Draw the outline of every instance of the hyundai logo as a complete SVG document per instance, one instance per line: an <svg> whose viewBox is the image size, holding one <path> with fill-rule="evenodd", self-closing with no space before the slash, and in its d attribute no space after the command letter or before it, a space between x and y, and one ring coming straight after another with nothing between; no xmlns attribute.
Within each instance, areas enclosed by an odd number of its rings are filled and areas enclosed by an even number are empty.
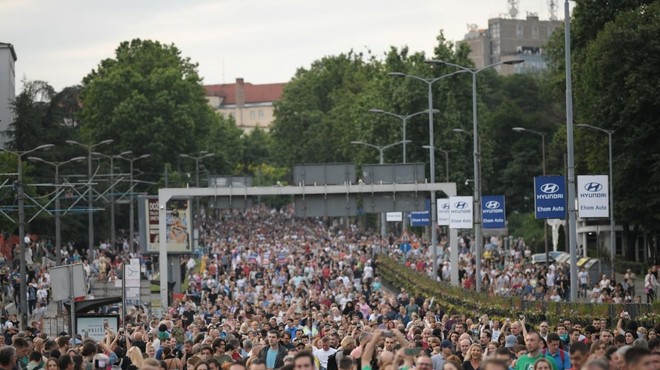
<svg viewBox="0 0 660 370"><path fill-rule="evenodd" d="M603 185L597 182L591 182L586 184L585 183L584 189L589 192L598 192L602 190L603 186Z"/></svg>
<svg viewBox="0 0 660 370"><path fill-rule="evenodd" d="M485 207L489 209L496 209L500 208L500 203L497 201L493 200L485 203Z"/></svg>
<svg viewBox="0 0 660 370"><path fill-rule="evenodd" d="M468 204L465 202L456 202L454 206L455 206L455 209L463 209L467 208Z"/></svg>
<svg viewBox="0 0 660 370"><path fill-rule="evenodd" d="M442 209L446 210L450 208L449 204L448 203L444 203L442 206Z"/></svg>
<svg viewBox="0 0 660 370"><path fill-rule="evenodd" d="M550 194L557 193L559 190L559 185L558 185L554 183L546 183L541 186L540 189L543 193Z"/></svg>

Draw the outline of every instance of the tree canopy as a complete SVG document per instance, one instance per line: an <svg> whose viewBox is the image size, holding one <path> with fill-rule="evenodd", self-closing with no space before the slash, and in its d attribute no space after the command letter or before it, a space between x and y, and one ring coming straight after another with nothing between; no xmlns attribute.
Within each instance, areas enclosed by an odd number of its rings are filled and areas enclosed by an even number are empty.
<svg viewBox="0 0 660 370"><path fill-rule="evenodd" d="M122 42L116 50L114 58L105 59L83 79L81 99L83 104L81 115L82 133L91 143L112 138L114 150L118 152L131 150L137 155L145 153L152 154L145 165L157 173L162 172L162 163L178 163L180 153L193 153L205 150L216 153L215 157L208 159L209 166L222 173L231 173L241 155L238 143L241 132L234 124L215 113L206 102L196 64L184 57L176 46L162 44L156 41L135 39L129 42Z"/></svg>

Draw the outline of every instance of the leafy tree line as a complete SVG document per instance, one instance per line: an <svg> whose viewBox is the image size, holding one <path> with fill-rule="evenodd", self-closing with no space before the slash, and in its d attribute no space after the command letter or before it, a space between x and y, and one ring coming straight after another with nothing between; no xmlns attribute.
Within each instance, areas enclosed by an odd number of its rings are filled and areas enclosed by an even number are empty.
<svg viewBox="0 0 660 370"><path fill-rule="evenodd" d="M204 169L211 173L255 176L255 183L267 185L286 178L286 171L292 164L341 162L378 163L378 151L350 143L359 140L381 146L402 140L401 119L369 112L375 108L405 116L428 109L427 85L415 79L391 77L394 71L430 80L457 71L451 67L425 64L426 59L438 59L470 67L467 46L450 44L440 32L431 55L395 46L382 55L352 51L322 58L298 70L285 87L284 95L276 105L275 120L269 133L257 129L247 136L233 122L214 113L206 103L196 65L174 46L148 40L134 40L120 44L113 58L104 60L82 80L82 84L56 92L45 83L35 82L16 98L16 118L9 133L14 149L30 148L47 141L56 144L56 149L43 155L49 160L61 160L84 154L81 149L63 144L68 139L91 143L113 138L113 145L98 150L109 154L130 150L137 156L148 152L152 156L139 162L140 178L164 185L164 168L169 168L169 186L185 186L185 172L194 172L194 161L179 158L179 153L212 152L216 155L203 161ZM655 141L658 136L658 77L655 71L658 60L658 1L628 0L605 4L577 0L573 16L575 121L614 130L614 152L616 215L631 243L642 233L656 234L657 217L658 151ZM532 233L529 215L533 209L533 177L542 173L540 137L511 131L514 126L547 133L547 174L563 174L566 137L563 74L563 30L557 31L547 49L552 67L546 74L501 76L490 70L478 74L478 106L483 194L505 194L509 213L517 212L510 225L514 233L540 236L539 227ZM460 194L471 194L473 171L472 136L453 132L455 128L472 131L472 91L470 75L458 74L433 84L434 132L435 147L449 151L449 181L458 183ZM576 173L607 173L607 137L598 133L576 128ZM407 125L407 162L428 163L429 128L426 114L411 117ZM385 162L402 162L402 146L386 150ZM444 181L445 165L443 153L436 153L436 180ZM32 176L46 176L50 168L29 168ZM73 166L71 172L86 173L85 166ZM107 172L107 160L98 163ZM140 190L154 192L157 186Z"/></svg>
<svg viewBox="0 0 660 370"><path fill-rule="evenodd" d="M660 149L656 143L660 134L660 121L657 114L660 109L658 94L660 78L657 73L660 51L660 42L656 36L660 30L660 0L625 0L603 4L585 0L577 0L574 10L571 33L575 112L575 124L587 124L615 132L612 136L615 208L616 223L623 225L623 235L627 242L626 257L633 260L636 246L643 250L650 250L653 261L658 261L658 229L660 198L658 187L660 176ZM575 134L576 174L608 174L608 138L606 134L576 127ZM556 96L563 96L564 70L563 30L555 34L549 49L554 68L549 84ZM565 146L565 131L554 138L557 144ZM640 236L648 236L647 243L640 242Z"/></svg>

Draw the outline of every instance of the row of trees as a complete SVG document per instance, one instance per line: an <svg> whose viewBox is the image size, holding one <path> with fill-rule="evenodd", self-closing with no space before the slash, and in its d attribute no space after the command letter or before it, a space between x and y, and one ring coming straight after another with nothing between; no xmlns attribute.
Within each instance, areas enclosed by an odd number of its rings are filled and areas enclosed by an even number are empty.
<svg viewBox="0 0 660 370"><path fill-rule="evenodd" d="M113 145L98 150L114 154L131 149L135 155L152 154L140 164L143 179L163 184L165 167L169 169L169 186L180 186L189 179L182 172L193 169L192 161L180 159L179 153L213 152L215 156L204 160L204 167L211 174L254 175L256 183L265 184L287 179L286 169L296 163L346 162L377 163L377 151L349 143L355 139L382 146L401 140L401 120L369 112L372 108L407 115L428 109L426 85L414 79L392 77L389 73L398 72L430 79L454 72L454 68L423 63L428 58L470 66L466 45L453 46L440 32L432 55L394 47L383 55L351 52L323 58L296 72L276 106L276 118L269 134L258 129L247 135L242 133L231 119L216 115L206 103L197 67L174 46L144 39L121 43L113 58L104 60L82 80L82 84L56 92L44 82L27 82L15 103L16 119L8 133L13 149L25 150L46 142L57 144L55 150L45 154L49 160L64 160L80 154L81 149L63 144L68 139L91 143L113 138ZM660 152L656 144L659 77L655 74L660 46L655 36L659 28L659 1L626 0L611 4L598 4L588 0L577 0L572 21L576 123L586 123L617 131L614 137L616 214L632 242L641 231L656 235ZM564 174L565 130L563 71L563 33L558 31L547 49L553 66L546 74L502 77L489 70L478 75L479 135L481 139L481 162L484 194L506 194L512 231L540 240L540 224L529 221L533 207L533 177L541 174L541 141L537 136L512 132L514 126L547 133L547 173ZM472 131L471 82L469 76L458 74L433 84L433 108L440 111L435 116L435 146L449 151L449 181L458 183L461 194L471 194L472 163L472 137L452 131L456 128ZM607 173L607 137L578 130L576 138L577 173ZM421 114L408 120L408 162L428 162L428 116ZM386 162L402 162L401 146L386 151ZM437 181L444 178L444 155L437 155ZM33 168L29 175L38 178L48 177L47 168Z"/></svg>

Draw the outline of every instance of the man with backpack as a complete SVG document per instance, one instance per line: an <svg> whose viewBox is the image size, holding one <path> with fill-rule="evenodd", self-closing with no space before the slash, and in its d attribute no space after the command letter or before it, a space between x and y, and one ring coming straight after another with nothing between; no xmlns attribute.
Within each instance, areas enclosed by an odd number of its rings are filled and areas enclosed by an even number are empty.
<svg viewBox="0 0 660 370"><path fill-rule="evenodd" d="M542 351L548 357L552 357L556 365L556 370L567 370L571 368L571 364L569 356L564 350L560 348L560 338L558 334L553 332L548 334L547 341L547 348Z"/></svg>

